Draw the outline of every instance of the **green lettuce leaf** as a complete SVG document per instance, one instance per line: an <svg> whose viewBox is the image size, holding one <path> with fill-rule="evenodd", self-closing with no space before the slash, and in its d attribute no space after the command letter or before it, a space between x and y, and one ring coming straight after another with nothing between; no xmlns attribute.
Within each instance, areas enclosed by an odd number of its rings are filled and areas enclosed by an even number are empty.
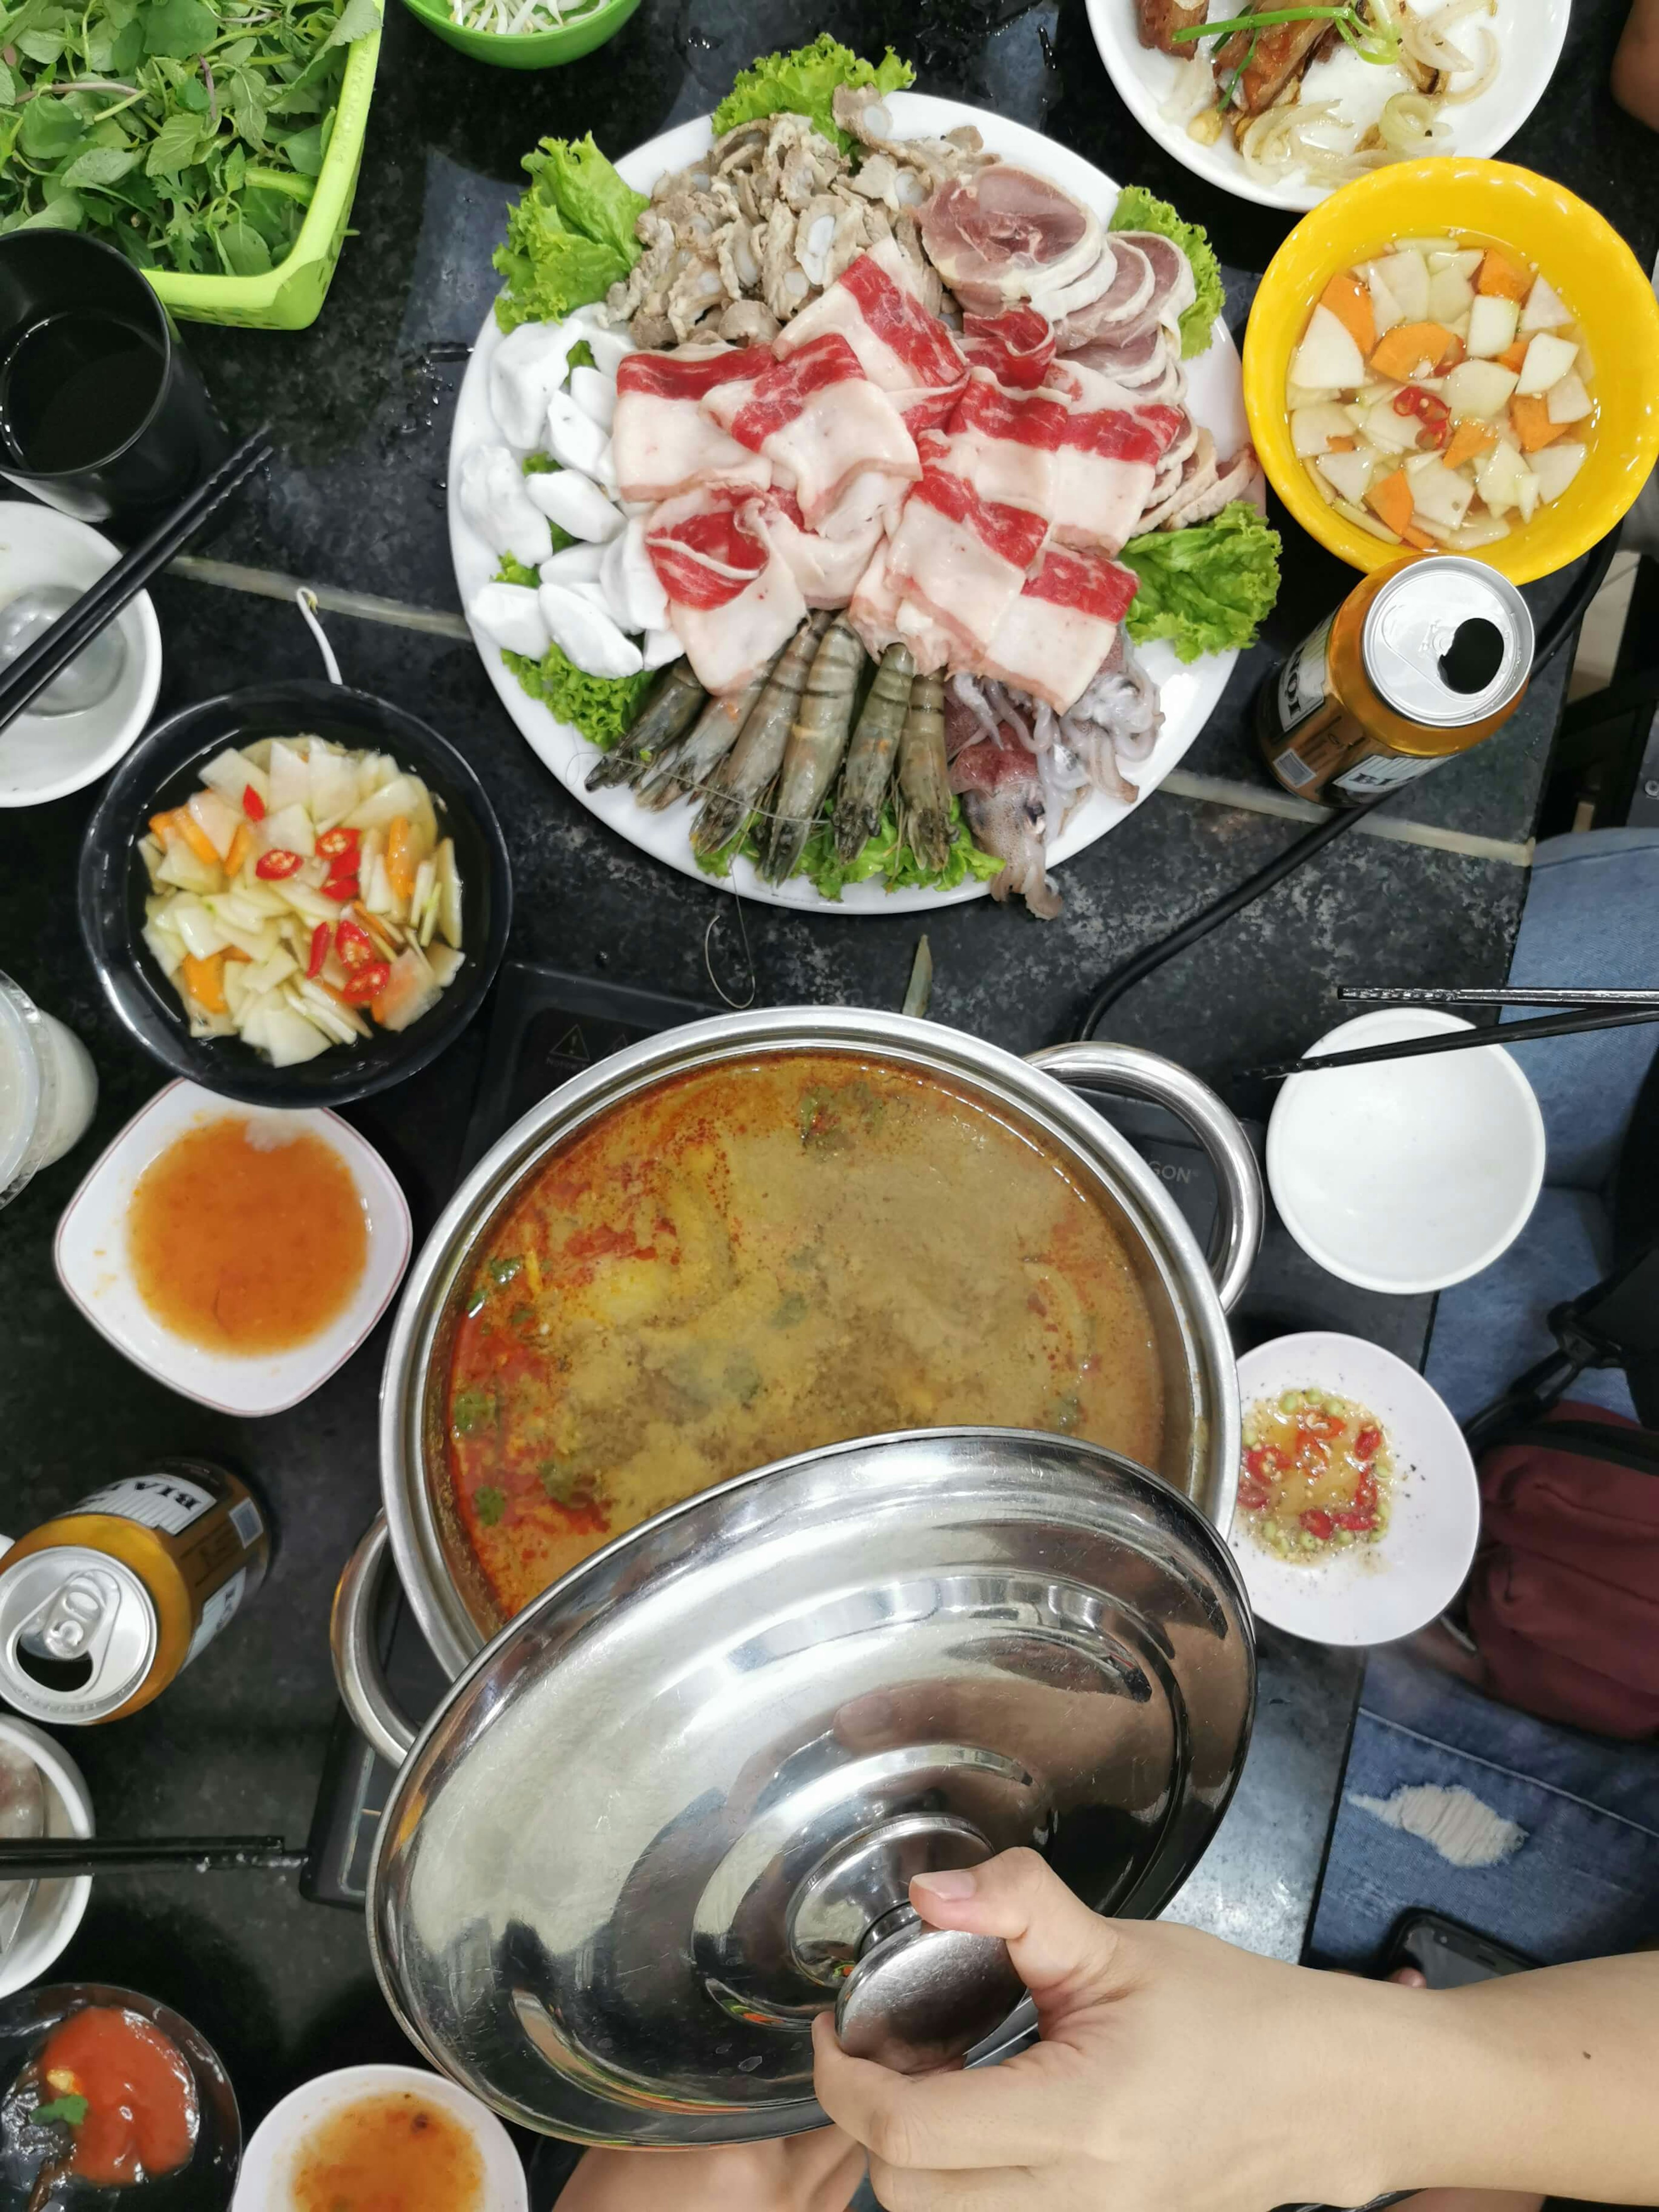
<svg viewBox="0 0 1659 2212"><path fill-rule="evenodd" d="M532 181L508 216L507 238L492 258L507 289L496 302L497 323L507 331L526 321L562 319L576 307L602 299L612 283L624 280L642 251L633 235L635 220L649 201L627 185L589 137L575 143L547 138L523 161Z"/></svg>
<svg viewBox="0 0 1659 2212"><path fill-rule="evenodd" d="M544 702L557 720L571 724L601 750L609 751L631 725L658 672L645 669L630 677L612 679L593 677L575 667L558 646L552 645L540 660L505 650L501 658L529 696ZM515 575L504 580L523 580Z"/></svg>
<svg viewBox="0 0 1659 2212"><path fill-rule="evenodd" d="M1131 539L1118 556L1139 578L1139 587L1126 619L1130 637L1137 642L1168 637L1182 661L1190 661L1206 653L1246 647L1255 641L1256 627L1272 608L1278 592L1280 539L1250 503L1237 500L1209 521L1170 532L1152 532Z"/></svg>
<svg viewBox="0 0 1659 2212"><path fill-rule="evenodd" d="M494 580L531 589L537 589L540 581L538 571L510 554L501 555Z"/></svg>
<svg viewBox="0 0 1659 2212"><path fill-rule="evenodd" d="M1194 302L1179 318L1183 359L1204 352L1211 342L1214 320L1224 305L1224 294L1218 261L1203 226L1182 220L1173 207L1138 185L1123 188L1109 222L1110 230L1150 230L1169 238L1184 251L1192 266L1197 295Z"/></svg>
<svg viewBox="0 0 1659 2212"><path fill-rule="evenodd" d="M842 84L855 88L874 85L883 94L912 84L915 69L889 48L879 65L872 64L825 33L793 53L761 57L738 76L732 91L714 111L711 127L716 137L744 123L781 112L804 114L844 153L851 152L854 141L835 124L831 104L835 90Z"/></svg>
<svg viewBox="0 0 1659 2212"><path fill-rule="evenodd" d="M795 874L806 876L823 897L837 902L845 886L881 876L889 890L910 887L952 890L969 879L988 881L1000 872L1004 860L981 849L974 842L957 799L951 799L952 840L942 870L926 870L910 847L901 840L896 809L890 803L884 810L881 824L849 865L842 863L836 856L828 814L822 818L807 839ZM723 877L729 873L732 858L739 854L758 863L761 854L758 823L751 820L726 846L712 855L698 855L698 865L706 873Z"/></svg>

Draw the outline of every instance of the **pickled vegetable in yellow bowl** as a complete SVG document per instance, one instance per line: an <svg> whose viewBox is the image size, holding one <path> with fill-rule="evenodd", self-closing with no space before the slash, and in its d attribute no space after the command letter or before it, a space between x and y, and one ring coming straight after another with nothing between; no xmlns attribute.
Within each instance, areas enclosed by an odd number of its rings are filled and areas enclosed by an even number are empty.
<svg viewBox="0 0 1659 2212"><path fill-rule="evenodd" d="M1570 307L1594 365L1595 426L1583 465L1558 501L1540 506L1529 521L1475 554L1518 584L1553 573L1588 550L1615 526L1632 504L1659 456L1659 302L1633 254L1604 218L1564 187L1525 168L1492 161L1444 156L1391 165L1340 188L1297 223L1272 260L1251 309L1243 352L1244 398L1253 441L1269 482L1291 514L1321 544L1359 570L1397 562L1403 550L1352 524L1322 498L1294 451L1286 398L1289 366L1320 296L1333 276L1388 250L1396 239L1455 234L1508 246L1545 275Z"/></svg>

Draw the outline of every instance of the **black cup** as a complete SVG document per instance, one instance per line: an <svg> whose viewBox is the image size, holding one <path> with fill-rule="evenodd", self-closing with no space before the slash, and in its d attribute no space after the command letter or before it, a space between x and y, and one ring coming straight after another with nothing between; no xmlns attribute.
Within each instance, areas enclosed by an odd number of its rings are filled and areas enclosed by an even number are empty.
<svg viewBox="0 0 1659 2212"><path fill-rule="evenodd" d="M166 309L144 276L115 249L84 235L53 229L21 229L0 237L0 474L58 509L92 524L112 523L120 535L138 535L161 520L226 456L229 441Z"/></svg>

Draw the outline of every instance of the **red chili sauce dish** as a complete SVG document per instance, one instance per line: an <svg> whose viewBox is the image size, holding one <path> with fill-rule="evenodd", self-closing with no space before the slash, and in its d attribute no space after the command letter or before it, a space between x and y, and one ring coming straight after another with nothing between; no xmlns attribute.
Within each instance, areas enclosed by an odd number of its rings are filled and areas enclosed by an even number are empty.
<svg viewBox="0 0 1659 2212"><path fill-rule="evenodd" d="M168 2174L186 2165L193 2154L200 2123L199 2100L190 2066L174 2043L148 2019L125 2008L90 2005L70 2014L50 2035L34 2061L36 2099L27 2118L40 2124L56 2123L72 2137L72 2148L52 2162L57 2171L95 2185L127 2187Z"/></svg>
<svg viewBox="0 0 1659 2212"><path fill-rule="evenodd" d="M1242 1520L1257 1542L1277 1557L1294 1564L1315 1565L1335 1552L1376 1543L1388 1528L1394 1469L1389 1439L1375 1416L1351 1401L1310 1389L1290 1389L1248 1407L1243 1420L1243 1457L1237 1496Z"/></svg>

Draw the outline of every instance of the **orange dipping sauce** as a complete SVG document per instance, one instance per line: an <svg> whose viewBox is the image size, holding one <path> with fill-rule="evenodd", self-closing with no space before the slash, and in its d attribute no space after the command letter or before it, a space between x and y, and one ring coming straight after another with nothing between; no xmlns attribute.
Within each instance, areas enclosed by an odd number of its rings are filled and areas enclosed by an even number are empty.
<svg viewBox="0 0 1659 2212"><path fill-rule="evenodd" d="M142 1300L162 1326L204 1349L246 1355L286 1351L316 1336L346 1307L363 1273L368 1242L365 1211L349 1167L333 1148L308 1129L288 1136L276 1123L229 1115L189 1128L152 1163L137 1183L127 1216L128 1253Z"/></svg>
<svg viewBox="0 0 1659 2212"><path fill-rule="evenodd" d="M416 2093L404 2091L363 2100L331 2115L303 2139L295 2155L289 2187L294 2212L483 2212L484 2174L481 2155L470 2134L448 2112Z"/></svg>
<svg viewBox="0 0 1659 2212"><path fill-rule="evenodd" d="M43 2103L73 2095L86 2100L86 2114L76 2129L69 2172L94 2185L130 2185L172 2172L191 2157L200 2119L192 2073L175 2045L152 2023L125 2009L89 2006L71 2014L48 2039L39 2057Z"/></svg>

